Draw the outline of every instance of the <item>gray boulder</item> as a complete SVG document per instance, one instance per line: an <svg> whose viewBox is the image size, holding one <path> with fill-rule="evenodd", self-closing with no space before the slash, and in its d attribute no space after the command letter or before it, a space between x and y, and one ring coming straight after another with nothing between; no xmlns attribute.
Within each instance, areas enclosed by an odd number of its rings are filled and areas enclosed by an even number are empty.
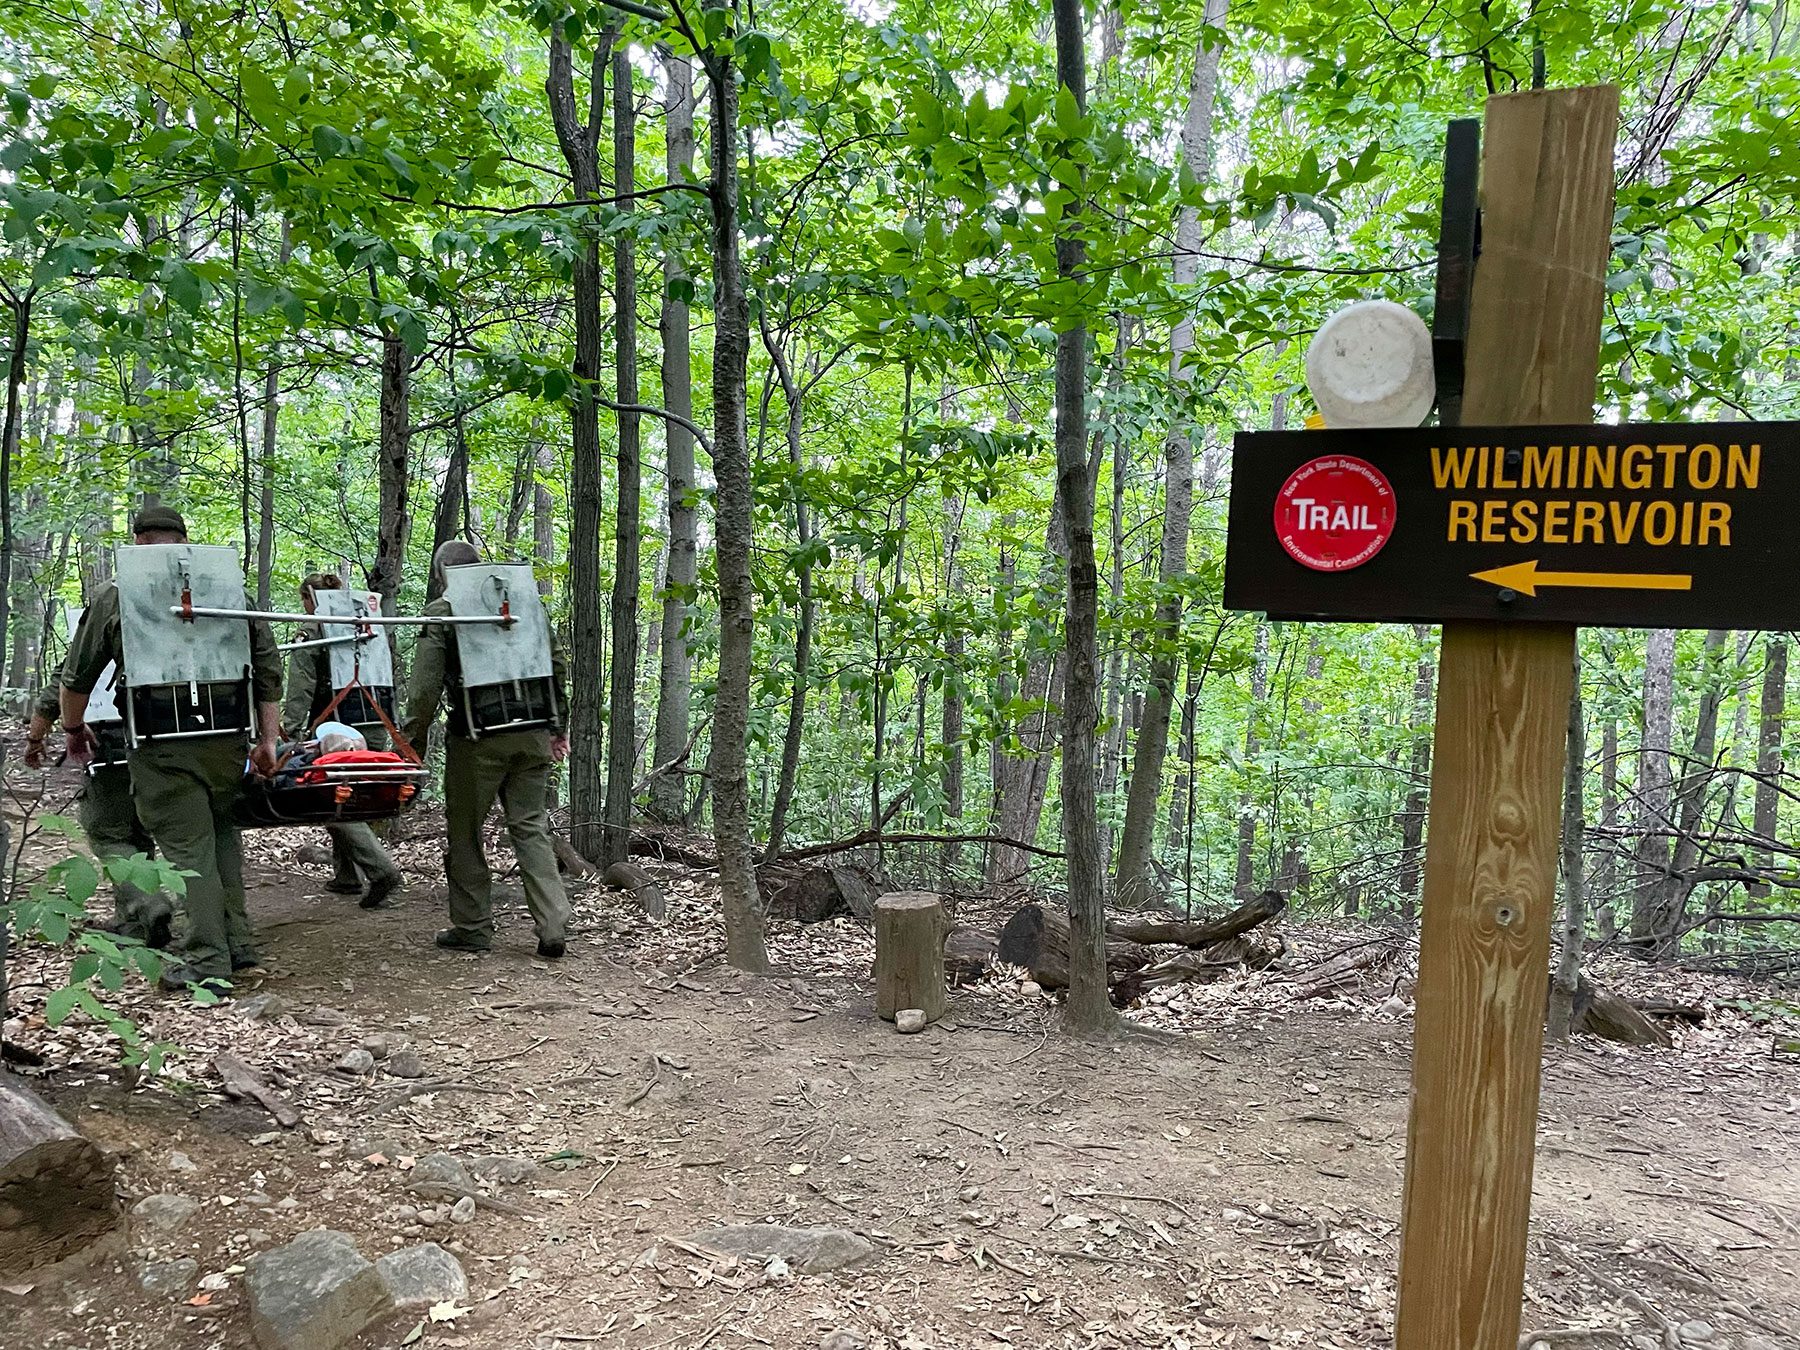
<svg viewBox="0 0 1800 1350"><path fill-rule="evenodd" d="M829 1227L797 1228L771 1224L746 1224L707 1230L691 1235L688 1242L748 1260L766 1261L780 1256L792 1270L802 1274L815 1274L839 1268L862 1260L873 1254L873 1245L866 1239L846 1229Z"/></svg>
<svg viewBox="0 0 1800 1350"><path fill-rule="evenodd" d="M349 1235L318 1228L249 1260L245 1286L253 1333L262 1350L335 1350L391 1309L389 1293L374 1264L364 1258Z"/></svg>
<svg viewBox="0 0 1800 1350"><path fill-rule="evenodd" d="M469 1286L465 1272L455 1257L435 1243L425 1243L399 1250L379 1259L376 1268L393 1304L400 1309L428 1307L443 1301L458 1301L468 1298Z"/></svg>
<svg viewBox="0 0 1800 1350"><path fill-rule="evenodd" d="M139 1273L139 1282L145 1292L155 1297L173 1297L186 1292L198 1278L199 1264L193 1257L147 1264Z"/></svg>
<svg viewBox="0 0 1800 1350"><path fill-rule="evenodd" d="M407 1183L410 1188L428 1193L441 1188L447 1188L460 1194L474 1189L468 1170L460 1160L450 1154L439 1152L418 1157L408 1176Z"/></svg>
<svg viewBox="0 0 1800 1350"><path fill-rule="evenodd" d="M537 1165L532 1159L501 1155L480 1155L471 1159L468 1166L470 1172L483 1181L505 1185L516 1185L535 1178L539 1172Z"/></svg>
<svg viewBox="0 0 1800 1350"><path fill-rule="evenodd" d="M134 1218L156 1229L171 1230L186 1222L199 1208L199 1202L190 1196L173 1193L159 1193L147 1196L138 1202L132 1211Z"/></svg>

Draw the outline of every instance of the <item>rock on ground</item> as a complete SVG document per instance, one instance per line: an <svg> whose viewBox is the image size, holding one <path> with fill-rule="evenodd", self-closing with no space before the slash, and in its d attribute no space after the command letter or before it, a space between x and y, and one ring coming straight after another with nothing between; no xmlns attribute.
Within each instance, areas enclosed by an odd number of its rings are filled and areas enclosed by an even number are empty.
<svg viewBox="0 0 1800 1350"><path fill-rule="evenodd" d="M915 1034L924 1030L927 1023L924 1011L920 1009L903 1009L896 1012L895 1023L896 1030L902 1034Z"/></svg>
<svg viewBox="0 0 1800 1350"><path fill-rule="evenodd" d="M401 1049L393 1051L386 1063L386 1070L392 1076L408 1079L417 1079L425 1077L426 1071L422 1058L416 1051L409 1049Z"/></svg>
<svg viewBox="0 0 1800 1350"><path fill-rule="evenodd" d="M379 1259L376 1268L392 1302L398 1308L428 1307L440 1302L466 1300L469 1290L466 1274L457 1259L435 1243L427 1243L401 1249Z"/></svg>
<svg viewBox="0 0 1800 1350"><path fill-rule="evenodd" d="M173 1193L159 1193L144 1197L132 1210L133 1217L152 1227L165 1230L174 1229L191 1217L199 1208L199 1202L190 1196Z"/></svg>
<svg viewBox="0 0 1800 1350"><path fill-rule="evenodd" d="M187 1292L199 1275L199 1262L191 1257L148 1264L139 1272L139 1282L145 1292L157 1297L171 1297Z"/></svg>
<svg viewBox="0 0 1800 1350"><path fill-rule="evenodd" d="M407 1185L416 1190L428 1190L438 1187L449 1188L459 1192L473 1191L472 1180L467 1169L461 1161L452 1155L439 1152L419 1157L408 1175Z"/></svg>
<svg viewBox="0 0 1800 1350"><path fill-rule="evenodd" d="M334 1350L360 1333L371 1320L391 1310L388 1290L375 1265L364 1258L348 1234L317 1228L250 1260L245 1287L255 1338L263 1350Z"/></svg>
<svg viewBox="0 0 1800 1350"><path fill-rule="evenodd" d="M503 1155L481 1155L471 1159L467 1169L483 1181L506 1185L520 1184L537 1176L539 1171L535 1162L530 1159Z"/></svg>
<svg viewBox="0 0 1800 1350"><path fill-rule="evenodd" d="M873 1245L866 1239L846 1229L828 1227L795 1228L771 1224L746 1224L707 1230L691 1235L688 1240L694 1244L742 1258L766 1261L778 1257L801 1274L814 1274L835 1269L863 1260L873 1253Z"/></svg>

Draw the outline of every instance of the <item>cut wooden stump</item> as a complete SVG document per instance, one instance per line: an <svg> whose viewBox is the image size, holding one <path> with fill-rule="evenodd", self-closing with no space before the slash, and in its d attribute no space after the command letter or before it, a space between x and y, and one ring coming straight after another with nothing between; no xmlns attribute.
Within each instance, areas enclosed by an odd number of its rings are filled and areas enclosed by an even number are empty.
<svg viewBox="0 0 1800 1350"><path fill-rule="evenodd" d="M1148 945L1175 944L1194 949L1209 947L1242 933L1281 914L1287 906L1286 898L1274 891L1265 891L1232 911L1216 918L1200 920L1181 920L1168 915L1147 913L1109 916L1105 922L1108 938Z"/></svg>
<svg viewBox="0 0 1800 1350"><path fill-rule="evenodd" d="M958 985L979 979L991 969L997 958L997 939L993 933L970 927L960 927L952 930L945 940L944 963L947 977L950 985Z"/></svg>
<svg viewBox="0 0 1800 1350"><path fill-rule="evenodd" d="M949 927L940 896L927 892L897 892L882 896L874 906L876 948L875 969L877 1015L892 1022L901 1009L921 1009L928 1023L941 1019L947 1006L944 949Z"/></svg>
<svg viewBox="0 0 1800 1350"><path fill-rule="evenodd" d="M113 1160L12 1075L0 1071L0 1271L18 1274L68 1257L117 1226L119 1215Z"/></svg>
<svg viewBox="0 0 1800 1350"><path fill-rule="evenodd" d="M666 915L666 898L655 880L642 868L628 862L619 862L607 867L602 879L609 887L630 892L647 915L661 921Z"/></svg>
<svg viewBox="0 0 1800 1350"><path fill-rule="evenodd" d="M1035 981L1045 988L1067 988L1069 976L1069 920L1066 912L1058 907L1030 904L1021 907L1007 922L999 935L998 952L1000 960L1027 968ZM1149 949L1136 943L1108 941L1107 960L1110 983L1153 962L1156 957Z"/></svg>

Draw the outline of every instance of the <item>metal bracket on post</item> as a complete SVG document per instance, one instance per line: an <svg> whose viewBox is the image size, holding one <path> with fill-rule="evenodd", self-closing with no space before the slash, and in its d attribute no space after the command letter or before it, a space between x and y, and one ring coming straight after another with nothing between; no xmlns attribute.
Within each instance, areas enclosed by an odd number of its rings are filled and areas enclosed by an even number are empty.
<svg viewBox="0 0 1800 1350"><path fill-rule="evenodd" d="M1438 392L1439 425L1460 425L1465 359L1475 261L1480 249L1481 215L1479 207L1480 125L1479 119L1455 119L1448 123L1444 152L1443 197L1438 244L1436 286L1433 325L1433 361Z"/></svg>

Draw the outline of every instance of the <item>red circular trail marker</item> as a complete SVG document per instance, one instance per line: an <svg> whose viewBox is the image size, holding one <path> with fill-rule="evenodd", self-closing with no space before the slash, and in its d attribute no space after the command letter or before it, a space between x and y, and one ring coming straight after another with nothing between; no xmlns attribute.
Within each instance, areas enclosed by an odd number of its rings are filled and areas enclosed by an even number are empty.
<svg viewBox="0 0 1800 1350"><path fill-rule="evenodd" d="M1275 498L1274 527L1284 550L1301 565L1316 571L1337 572L1355 568L1372 560L1392 537L1396 513L1395 495L1387 478L1377 467L1359 458L1342 454L1317 457L1291 473Z"/></svg>

